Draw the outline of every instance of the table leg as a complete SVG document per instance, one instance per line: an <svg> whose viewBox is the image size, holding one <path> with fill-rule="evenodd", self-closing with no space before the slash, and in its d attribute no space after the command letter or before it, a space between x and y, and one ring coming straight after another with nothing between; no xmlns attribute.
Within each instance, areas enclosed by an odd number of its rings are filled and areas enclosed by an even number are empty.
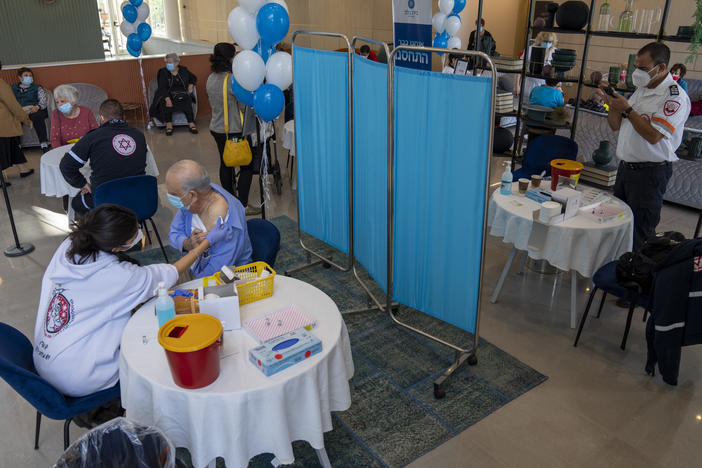
<svg viewBox="0 0 702 468"><path fill-rule="evenodd" d="M577 273L575 270L571 270L571 311L570 326L572 329L576 328L577 302Z"/></svg>
<svg viewBox="0 0 702 468"><path fill-rule="evenodd" d="M517 252L517 248L515 246L510 253L510 254L503 270L499 279L495 290L490 301L494 304L497 300L503 285L505 279L508 273L515 256Z"/></svg>
<svg viewBox="0 0 702 468"><path fill-rule="evenodd" d="M321 448L323 449L315 449L320 463L323 468L332 468L332 466L329 459L326 451L325 448Z"/></svg>
<svg viewBox="0 0 702 468"><path fill-rule="evenodd" d="M528 257L528 253L525 251L523 256L521 258L519 263L517 275L522 275Z"/></svg>

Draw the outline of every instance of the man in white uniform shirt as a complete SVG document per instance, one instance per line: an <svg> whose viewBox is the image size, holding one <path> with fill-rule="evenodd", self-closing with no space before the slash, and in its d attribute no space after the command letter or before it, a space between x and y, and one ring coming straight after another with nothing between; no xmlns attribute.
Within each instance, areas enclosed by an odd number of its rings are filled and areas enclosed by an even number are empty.
<svg viewBox="0 0 702 468"><path fill-rule="evenodd" d="M672 163L678 159L675 153L681 142L685 123L691 111L690 101L685 91L676 84L668 70L670 51L666 45L654 41L640 49L635 60L636 69L631 76L637 89L628 100L614 91L614 97L602 92L604 100L610 107L608 122L613 131L619 130L616 155L620 162L613 194L627 203L632 210L634 218L633 250L639 250L646 238L654 234L660 218L663 196L672 173Z"/></svg>

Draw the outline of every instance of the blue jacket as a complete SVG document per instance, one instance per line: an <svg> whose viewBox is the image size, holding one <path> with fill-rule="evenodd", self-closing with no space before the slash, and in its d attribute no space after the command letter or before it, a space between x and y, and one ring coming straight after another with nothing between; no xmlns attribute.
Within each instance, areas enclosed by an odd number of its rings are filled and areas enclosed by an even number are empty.
<svg viewBox="0 0 702 468"><path fill-rule="evenodd" d="M529 104L553 108L564 106L564 102L563 93L558 89L543 85L535 88L531 91L529 99Z"/></svg>
<svg viewBox="0 0 702 468"><path fill-rule="evenodd" d="M652 376L657 362L664 381L674 386L677 382L681 353L681 347L696 344L702 344L702 238L687 241L674 249L654 268L653 309L646 327L646 336L648 348L646 371Z"/></svg>
<svg viewBox="0 0 702 468"><path fill-rule="evenodd" d="M228 215L225 225L232 233L229 241L218 243L210 247L207 251L191 268L191 272L198 278L209 276L220 270L222 266L239 266L251 263L252 259L252 248L247 229L244 207L239 200L221 187L215 184L210 184L213 190L225 198L229 206ZM186 209L179 209L171 224L168 238L170 245L181 251L183 250L183 242L190 237L192 229L192 213Z"/></svg>

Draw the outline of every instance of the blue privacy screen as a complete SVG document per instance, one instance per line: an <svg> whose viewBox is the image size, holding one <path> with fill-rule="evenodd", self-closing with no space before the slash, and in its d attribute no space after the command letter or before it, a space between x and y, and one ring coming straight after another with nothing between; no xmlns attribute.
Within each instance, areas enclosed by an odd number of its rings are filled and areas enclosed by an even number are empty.
<svg viewBox="0 0 702 468"><path fill-rule="evenodd" d="M348 203L348 147L349 143L348 124L348 57L346 53L315 50L294 46L294 91L296 134L296 153L298 160L298 198L301 230L327 243L348 254L349 234Z"/></svg>
<svg viewBox="0 0 702 468"><path fill-rule="evenodd" d="M442 74L397 67L395 71L395 145L394 300L471 332L475 331L478 301L486 182L485 178L490 129L491 78Z"/></svg>
<svg viewBox="0 0 702 468"><path fill-rule="evenodd" d="M365 267L372 277L386 293L387 273L387 65L377 63L355 55L353 84L354 100L354 253L358 262Z"/></svg>

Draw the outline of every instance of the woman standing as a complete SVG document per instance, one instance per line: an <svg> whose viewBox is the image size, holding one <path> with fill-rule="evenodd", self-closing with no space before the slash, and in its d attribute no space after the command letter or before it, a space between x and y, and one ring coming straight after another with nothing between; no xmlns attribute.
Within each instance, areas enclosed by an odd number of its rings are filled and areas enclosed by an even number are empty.
<svg viewBox="0 0 702 468"><path fill-rule="evenodd" d="M256 132L254 111L238 101L232 91L230 83L233 57L236 53L235 47L228 43L217 43L210 58L212 72L208 78L206 87L212 111L210 126L210 131L217 145L220 157L220 167L219 174L222 187L238 198L246 210L246 215L255 215L261 213L260 208L248 207L248 199L254 170L253 162L247 166L240 167L238 181L236 179L235 168L226 166L223 159L224 148L227 137L225 133L224 116L224 94L223 90L226 86L228 120L229 130L228 134L229 138L246 138L251 145L250 135Z"/></svg>
<svg viewBox="0 0 702 468"><path fill-rule="evenodd" d="M52 114L51 123L51 145L53 149L70 143L74 143L84 136L87 132L98 127L95 117L92 111L87 107L78 105L79 94L76 88L70 85L59 85L54 91L54 97L56 102L57 108Z"/></svg>
<svg viewBox="0 0 702 468"><path fill-rule="evenodd" d="M155 116L166 124L166 136L173 135L172 115L174 111L184 112L191 133L197 134L198 130L194 122L193 104L196 100L192 94L198 78L184 66L179 65L180 61L178 55L174 53L168 53L165 58L166 65L157 72L157 89L149 111L151 115Z"/></svg>
<svg viewBox="0 0 702 468"><path fill-rule="evenodd" d="M0 79L0 170L4 170L15 164L19 169L21 177L26 177L34 173L34 169L29 169L24 165L27 161L20 146L20 138L23 133L22 124L32 127L32 122L27 114L17 100L10 86L4 80ZM0 62L0 70L2 65Z"/></svg>

